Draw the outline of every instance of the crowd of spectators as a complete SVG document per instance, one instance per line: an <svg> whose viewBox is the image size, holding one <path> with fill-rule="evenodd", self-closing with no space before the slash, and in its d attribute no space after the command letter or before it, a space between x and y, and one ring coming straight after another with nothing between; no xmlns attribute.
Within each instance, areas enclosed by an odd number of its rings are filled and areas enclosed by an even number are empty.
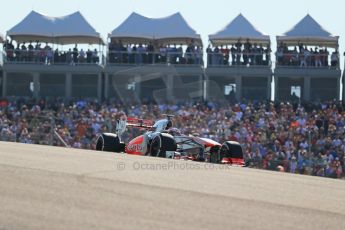
<svg viewBox="0 0 345 230"><path fill-rule="evenodd" d="M42 45L38 40L35 44L31 41L27 44L24 42L22 43L16 42L16 47L14 44L15 41L11 40L12 41L7 40L3 46L6 56L5 60L8 62L35 63L46 64L48 65L53 64L68 64L72 65L77 64L82 64L89 63L87 64L95 63L99 63L100 59L97 49L84 51L83 49L78 50L77 43L73 49L70 48L66 51L61 51L57 48L54 50L47 42L43 48Z"/></svg>
<svg viewBox="0 0 345 230"><path fill-rule="evenodd" d="M211 48L211 45L208 46L206 50L207 54L207 62L209 66L224 66L222 65L229 66L227 65L236 66L243 66L262 65L266 66L270 65L270 58L271 50L269 46L265 47L261 44L256 43L252 44L248 38L244 44L239 39L236 44L235 44L230 47L226 45L218 46Z"/></svg>
<svg viewBox="0 0 345 230"><path fill-rule="evenodd" d="M121 40L109 44L108 63L125 64L156 64L160 63L169 64L192 64L203 65L203 52L202 47L195 45L193 41L183 50L183 45L161 45L150 42L146 44L130 44L124 45ZM62 52L58 48L54 49L47 43L43 46L39 41L34 42L22 43L6 40L3 46L6 56L4 61L11 62L19 62L38 63L50 65L51 64L83 64L100 63L100 55L97 49L79 50L77 44L72 48ZM225 45L212 47L209 45L206 50L208 66L269 66L271 63L271 50L269 46L263 47L263 44L252 44L248 38L244 43L239 39L237 43L230 46ZM328 67L337 68L339 65L339 54L337 48L330 54L326 47L310 47L300 44L291 48L284 43L280 43L277 48L276 55L277 65L282 66L317 67Z"/></svg>
<svg viewBox="0 0 345 230"><path fill-rule="evenodd" d="M146 44L141 43L137 44L131 44L123 45L121 39L119 42L115 41L109 44L109 52L108 61L109 63L124 64L157 64L161 63L166 64L191 64L202 65L203 61L202 60L203 56L202 47L194 45L193 41L186 47L184 52L182 43L178 47L176 44L170 45L160 45L150 42Z"/></svg>
<svg viewBox="0 0 345 230"><path fill-rule="evenodd" d="M329 52L325 46L325 48L317 47L312 47L304 46L303 44L299 44L298 47L296 46L291 49L284 43L280 43L277 49L276 55L277 59L277 64L284 66L294 66L305 67L309 66L318 67L326 67L330 66L334 68L338 67L339 63L339 54L337 49L333 51L330 57L331 62L329 64Z"/></svg>
<svg viewBox="0 0 345 230"><path fill-rule="evenodd" d="M13 100L3 98L0 102L0 139L6 141L13 141L27 143L58 145L63 145L53 134L54 129L69 145L75 148L95 149L96 136L102 132L114 132L117 114L121 111L125 112L131 117L138 117L155 120L161 118L164 113L175 114L174 121L174 126L181 129L182 134L196 134L222 142L226 140L232 140L240 142L245 152L245 163L250 167L335 178L345 178L345 114L344 105L336 102L331 102L315 104L298 104L271 102L244 102L239 103L219 102L186 102L174 104L159 104L153 103L137 104L128 102L124 103L115 101L100 102L94 101L71 101L67 102L58 99L50 100L19 99ZM127 141L140 134L141 130L131 129L124 137Z"/></svg>

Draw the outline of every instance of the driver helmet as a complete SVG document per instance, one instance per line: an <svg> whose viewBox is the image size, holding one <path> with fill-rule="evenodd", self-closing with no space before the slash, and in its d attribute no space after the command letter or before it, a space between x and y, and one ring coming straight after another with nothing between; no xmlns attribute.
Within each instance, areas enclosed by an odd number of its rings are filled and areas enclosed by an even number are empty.
<svg viewBox="0 0 345 230"><path fill-rule="evenodd" d="M170 129L170 127L171 129L173 125L171 120L168 120L167 124L166 125L166 130Z"/></svg>
<svg viewBox="0 0 345 230"><path fill-rule="evenodd" d="M168 131L169 134L173 136L180 136L181 135L181 131L177 128L170 128Z"/></svg>
<svg viewBox="0 0 345 230"><path fill-rule="evenodd" d="M127 117L125 112L121 111L117 113L116 116L117 120L118 120L121 121L119 120L126 121L127 119Z"/></svg>

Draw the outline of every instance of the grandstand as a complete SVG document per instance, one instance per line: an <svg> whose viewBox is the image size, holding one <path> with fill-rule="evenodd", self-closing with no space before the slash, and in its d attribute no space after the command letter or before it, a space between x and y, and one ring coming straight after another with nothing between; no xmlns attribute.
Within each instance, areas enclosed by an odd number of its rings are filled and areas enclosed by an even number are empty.
<svg viewBox="0 0 345 230"><path fill-rule="evenodd" d="M209 36L212 47L221 47L219 51L215 48L213 50L213 52L208 52L208 63L206 71L206 79L208 83L208 99L231 99L231 93L227 89L236 91L233 94L238 102L243 98L250 99L271 100L271 89L272 73L270 55L270 40L269 36L264 34L256 29L241 13L235 19L228 24L225 28L218 32ZM264 50L257 49L256 45L265 47L268 51L263 59L264 54ZM230 45L231 49L229 50Z"/></svg>
<svg viewBox="0 0 345 230"><path fill-rule="evenodd" d="M0 67L2 81L1 96L46 97L116 99L138 101L147 100L164 101L212 99L240 101L244 99L268 100L272 98L271 82L274 78L275 100L321 101L326 100L340 100L341 72L339 67L338 38L324 29L308 14L290 30L277 38L277 47L276 60L272 60L271 42L269 36L261 32L241 14L234 19L223 29L216 33L209 35L210 46L205 49L199 35L186 21L180 13L161 18L148 18L134 12L108 35L108 43L104 42L100 35L79 12L62 17L47 17L32 10L23 20L7 31L8 42L4 39L3 63ZM90 50L82 50L83 44L87 44Z"/></svg>
<svg viewBox="0 0 345 230"><path fill-rule="evenodd" d="M94 57L95 60L89 61L87 57L83 60L77 59L80 55L80 52L75 54L71 49L67 50L63 50L63 46L73 44L94 44L102 47L104 43L99 34L89 24L82 15L78 12L62 17L47 17L34 11L32 11L20 22L8 31L6 35L17 42L17 48L10 44L6 44L4 48L5 55L4 59L2 93L3 96L45 97L64 97L69 98L88 97L101 98L102 57Z"/></svg>
<svg viewBox="0 0 345 230"><path fill-rule="evenodd" d="M109 98L118 97L122 99L126 99L130 98L137 101L144 99L157 101L161 100L166 101L182 99L202 99L203 83L202 46L202 42L199 34L189 26L180 13L177 13L164 18L148 18L133 12L125 21L112 31L109 37L110 43L107 58L107 63L104 70L105 74L105 98ZM199 47L199 53L195 53Z"/></svg>
<svg viewBox="0 0 345 230"><path fill-rule="evenodd" d="M338 52L339 42L338 44L339 37L332 35L320 25L308 14L291 29L281 36L277 36L277 50L282 49L283 52L282 61L278 60L274 70L275 80L276 99L281 100L291 100L291 89L295 88L297 94L299 94L300 98L306 101L322 101L326 100L339 99L340 87L340 82L341 72L339 66L339 56ZM295 63L294 58L298 54L300 61ZM329 50L333 50L331 57ZM293 46L296 49L293 51ZM328 61L330 57L331 62Z"/></svg>

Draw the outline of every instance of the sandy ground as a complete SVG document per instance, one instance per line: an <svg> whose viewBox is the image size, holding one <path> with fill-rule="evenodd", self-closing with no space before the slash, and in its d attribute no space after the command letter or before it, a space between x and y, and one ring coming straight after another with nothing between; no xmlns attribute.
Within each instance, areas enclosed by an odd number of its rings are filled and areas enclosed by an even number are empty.
<svg viewBox="0 0 345 230"><path fill-rule="evenodd" d="M0 142L0 230L21 229L194 229L339 229L345 229L345 181L322 178L219 165L110 153L42 146Z"/></svg>

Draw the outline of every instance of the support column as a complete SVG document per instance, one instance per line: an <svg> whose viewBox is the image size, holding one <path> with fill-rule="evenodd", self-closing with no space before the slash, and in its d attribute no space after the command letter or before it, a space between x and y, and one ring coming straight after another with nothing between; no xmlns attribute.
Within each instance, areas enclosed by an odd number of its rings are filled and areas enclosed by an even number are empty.
<svg viewBox="0 0 345 230"><path fill-rule="evenodd" d="M37 72L36 72L32 74L33 76L33 84L34 88L33 95L34 98L38 99L40 95L40 74Z"/></svg>
<svg viewBox="0 0 345 230"><path fill-rule="evenodd" d="M97 97L100 102L102 98L102 73L99 73L98 75L97 90Z"/></svg>
<svg viewBox="0 0 345 230"><path fill-rule="evenodd" d="M198 91L199 98L202 98L203 100L204 94L204 87L203 80L203 76L201 73L199 76L198 89L199 93Z"/></svg>
<svg viewBox="0 0 345 230"><path fill-rule="evenodd" d="M271 88L272 78L273 77L269 76L267 78L267 100L271 100Z"/></svg>
<svg viewBox="0 0 345 230"><path fill-rule="evenodd" d="M3 71L2 86L2 97L6 97L7 95L7 72L5 71Z"/></svg>
<svg viewBox="0 0 345 230"><path fill-rule="evenodd" d="M310 99L310 80L311 80L309 76L305 76L307 77L304 77L304 100L309 101Z"/></svg>
<svg viewBox="0 0 345 230"><path fill-rule="evenodd" d="M104 95L105 99L108 99L109 97L109 86L110 88L109 83L109 74L107 73L105 73L105 78L104 91Z"/></svg>
<svg viewBox="0 0 345 230"><path fill-rule="evenodd" d="M236 99L237 101L241 101L242 97L242 76L236 76L235 82L236 86Z"/></svg>
<svg viewBox="0 0 345 230"><path fill-rule="evenodd" d="M165 76L166 78L166 96L168 101L170 101L174 100L174 91L173 93L174 85L174 75L170 74Z"/></svg>
<svg viewBox="0 0 345 230"><path fill-rule="evenodd" d="M340 95L340 83L341 79L340 78L342 77L337 77L337 101L339 101ZM344 100L344 96L343 99L341 100ZM344 88L344 85L343 86Z"/></svg>
<svg viewBox="0 0 345 230"><path fill-rule="evenodd" d="M66 98L70 99L72 96L72 74L70 73L66 73L65 84L65 90Z"/></svg>
<svg viewBox="0 0 345 230"><path fill-rule="evenodd" d="M141 80L141 75L137 74L137 76L136 74L134 78L135 86L135 95L136 99L140 102L142 101L141 98L141 84L142 78Z"/></svg>
<svg viewBox="0 0 345 230"><path fill-rule="evenodd" d="M204 77L204 86L203 99L205 100L209 100L209 76L205 74Z"/></svg>
<svg viewBox="0 0 345 230"><path fill-rule="evenodd" d="M278 90L279 85L278 82L279 84L278 77L276 76L274 76L274 101L277 101L279 99Z"/></svg>
<svg viewBox="0 0 345 230"><path fill-rule="evenodd" d="M343 81L342 79L343 87L343 95L342 100L344 105L345 95L345 86L344 88L345 84L345 80L344 76L345 78L344 73L343 71ZM344 68L345 68L345 67L344 66Z"/></svg>

